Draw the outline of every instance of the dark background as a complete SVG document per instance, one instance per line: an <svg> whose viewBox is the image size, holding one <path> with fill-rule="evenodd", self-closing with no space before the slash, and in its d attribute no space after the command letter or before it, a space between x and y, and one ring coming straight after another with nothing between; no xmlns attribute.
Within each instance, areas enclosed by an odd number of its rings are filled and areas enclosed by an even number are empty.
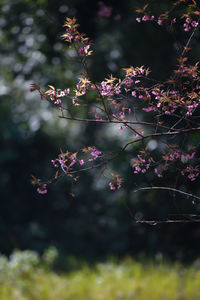
<svg viewBox="0 0 200 300"><path fill-rule="evenodd" d="M187 36L180 30L173 31L169 28L160 27L153 23L137 24L135 9L143 5L143 1L108 1L104 4L114 7L110 18L98 18L97 13L99 8L98 1L75 0L71 1L63 0L52 1L42 0L2 0L0 4L0 64L0 174L0 252L10 254L15 248L24 249L32 249L41 252L50 245L55 245L63 255L73 255L87 259L101 259L111 254L117 256L144 254L150 257L156 257L161 254L169 259L177 259L187 262L197 258L199 253L200 226L196 224L165 224L154 226L136 224L135 219L165 219L170 213L198 213L200 206L181 196L160 191L133 193L135 188L152 184L172 185L174 179L170 173L160 184L147 176L134 175L128 161L133 152L122 156L111 166L125 178L123 190L113 193L101 181L94 171L82 175L78 183L74 186L68 181L64 179L51 187L46 195L39 195L30 183L31 174L43 179L49 179L53 173L50 161L56 157L61 148L76 151L84 146L95 145L100 149L103 144L105 150L118 149L121 145L117 136L109 136L104 133L108 129L88 124L84 125L60 121L57 112L39 99L37 94L29 93L30 83L39 82L43 88L50 84L60 88L71 87L80 71L80 65L68 59L74 54L67 51L67 45L59 38L63 32L62 26L66 16L76 16L81 25L80 30L90 36L93 41L94 56L90 60L91 71L95 80L101 80L111 73L118 76L122 67L146 65L150 67L153 77L163 81L168 77L177 61L178 53ZM171 5L171 1L155 1L154 11L157 15ZM191 61L199 60L200 43L196 41L191 57ZM194 193L198 193L198 184L186 187ZM134 215L134 220L129 213L125 200ZM121 20L114 20L117 13L121 16ZM76 197L71 196L72 190Z"/></svg>

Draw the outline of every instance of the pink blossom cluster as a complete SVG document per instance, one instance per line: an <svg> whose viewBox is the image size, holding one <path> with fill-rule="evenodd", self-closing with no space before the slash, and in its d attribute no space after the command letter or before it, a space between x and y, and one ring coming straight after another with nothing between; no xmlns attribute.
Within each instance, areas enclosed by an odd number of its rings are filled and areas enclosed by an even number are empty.
<svg viewBox="0 0 200 300"><path fill-rule="evenodd" d="M83 78L81 77L76 85L76 91L75 89L76 95L77 96L81 96L86 94L88 88L89 90L90 86L92 89L91 83L87 78Z"/></svg>
<svg viewBox="0 0 200 300"><path fill-rule="evenodd" d="M73 155L71 155L70 158L70 163L68 167L69 168L73 166L76 162L76 157Z"/></svg>
<svg viewBox="0 0 200 300"><path fill-rule="evenodd" d="M105 81L102 81L99 87L99 89L101 93L102 96L113 96L114 92L113 91L113 85Z"/></svg>
<svg viewBox="0 0 200 300"><path fill-rule="evenodd" d="M115 185L111 182L109 182L110 191L111 190L115 190L116 189ZM120 189L121 187L121 181L119 180L116 181L117 185L117 189Z"/></svg>
<svg viewBox="0 0 200 300"><path fill-rule="evenodd" d="M121 94L121 90L122 84L121 85L120 81L115 84L114 85L114 80L108 80L106 81L102 81L98 87L99 90L102 96L108 96L108 97L110 96L117 95Z"/></svg>
<svg viewBox="0 0 200 300"><path fill-rule="evenodd" d="M102 152L98 150L93 150L95 151L91 151L91 153L90 153L92 157L90 157L88 161L93 161L97 159L101 154Z"/></svg>
<svg viewBox="0 0 200 300"><path fill-rule="evenodd" d="M79 56L88 56L89 54L88 49L89 51L90 45L86 45L85 47L80 47L78 51Z"/></svg>
<svg viewBox="0 0 200 300"><path fill-rule="evenodd" d="M187 113L186 114L190 116L192 115L194 111L199 105L199 102L198 104L195 100L194 102L186 107L187 109Z"/></svg>
<svg viewBox="0 0 200 300"><path fill-rule="evenodd" d="M80 165L84 165L85 163L86 162L82 159L79 161Z"/></svg>
<svg viewBox="0 0 200 300"><path fill-rule="evenodd" d="M99 17L110 17L112 13L112 7L110 6L105 5L102 1L100 1L98 2L99 8L98 13L97 13Z"/></svg>
<svg viewBox="0 0 200 300"><path fill-rule="evenodd" d="M143 75L145 73L145 69L144 66L139 67L135 67L135 68L131 66L132 67L122 69L126 71L126 78L125 80L127 80L127 79L130 80L130 78L135 77L141 75ZM123 83L127 83L125 82L123 81ZM132 81L131 82L132 84Z"/></svg>
<svg viewBox="0 0 200 300"><path fill-rule="evenodd" d="M71 159L69 166L66 165L66 161L64 157L65 156L61 156L61 158L57 160L51 160L52 163L54 167L58 168L59 167L59 163L61 167L64 168L69 168L73 166L76 162L76 158L72 155L71 154L70 161ZM80 161L79 159L79 164L82 165L86 164L85 163L85 162L82 158Z"/></svg>
<svg viewBox="0 0 200 300"><path fill-rule="evenodd" d="M157 176L158 178L162 178L164 176L160 173L162 172L159 172L158 168L154 168L154 172Z"/></svg>
<svg viewBox="0 0 200 300"><path fill-rule="evenodd" d="M110 190L114 190L118 189L119 190L121 188L122 180L119 176L120 175L116 175L112 174L113 178L113 180L109 182L109 184Z"/></svg>
<svg viewBox="0 0 200 300"><path fill-rule="evenodd" d="M58 168L59 166L57 162L57 160L51 160L51 164L52 163L54 167Z"/></svg>
<svg viewBox="0 0 200 300"><path fill-rule="evenodd" d="M185 19L184 27L184 31L189 31L192 27L195 28L199 25L199 23L195 21L188 17Z"/></svg>
<svg viewBox="0 0 200 300"><path fill-rule="evenodd" d="M174 105L170 103L168 104L168 108L165 108L164 106L164 112L166 115L170 115L174 113L177 108L177 105Z"/></svg>
<svg viewBox="0 0 200 300"><path fill-rule="evenodd" d="M42 90L41 92L40 86L34 83L32 83L30 89L29 90L31 93L35 91L38 91L40 96L41 101L42 100L46 99L45 94Z"/></svg>
<svg viewBox="0 0 200 300"><path fill-rule="evenodd" d="M193 159L196 153L197 152L192 152L191 154L187 153L181 153L181 151L175 150L169 153L162 156L162 158L166 161L174 161L178 159L182 159L180 160L184 163L188 161L189 160Z"/></svg>
<svg viewBox="0 0 200 300"><path fill-rule="evenodd" d="M142 108L142 110L146 112L155 111L157 110L155 106L152 105L146 108Z"/></svg>
<svg viewBox="0 0 200 300"><path fill-rule="evenodd" d="M146 91L145 98L146 100L150 100L152 101L148 104L151 104L147 107L142 108L143 111L148 112L154 111L157 112L163 113L167 115L173 114L177 108L178 107L177 105L170 102L171 97L173 100L176 96L177 98L177 92L173 90L167 93L163 90L153 89L151 92L152 96L149 94L151 93L147 92ZM162 100L164 98L169 101L165 101L165 105L162 105ZM151 97L154 96L154 97L152 100ZM153 101L154 100L156 100L156 103Z"/></svg>
<svg viewBox="0 0 200 300"><path fill-rule="evenodd" d="M138 93L138 98L141 99L150 100L151 98L151 96L147 90L145 90L145 92L144 90L142 94L141 92L139 93ZM135 95L137 95L137 94L133 93L136 91L132 91L132 96Z"/></svg>
<svg viewBox="0 0 200 300"><path fill-rule="evenodd" d="M47 192L47 184L43 184L37 188L37 192L40 194L46 194Z"/></svg>
<svg viewBox="0 0 200 300"><path fill-rule="evenodd" d="M124 85L128 87L130 87L133 82L133 79L130 77L126 77L126 78L123 82ZM133 74L132 76L134 77L137 76Z"/></svg>
<svg viewBox="0 0 200 300"><path fill-rule="evenodd" d="M163 155L162 158L166 161L172 161L176 160L180 158L180 151L175 150L175 151L170 152L172 153L168 153L168 155Z"/></svg>
<svg viewBox="0 0 200 300"><path fill-rule="evenodd" d="M147 158L143 158L142 155L138 154L137 157L139 159L133 159L134 163L134 165L133 163L135 169L134 172L136 174L143 173L143 174L147 172L147 171L150 167L151 162L153 162L153 158L151 157Z"/></svg>
<svg viewBox="0 0 200 300"><path fill-rule="evenodd" d="M151 15L153 16L145 15L142 17L137 17L136 20L139 24L141 21L147 22L145 21L151 21L155 20L155 16Z"/></svg>
<svg viewBox="0 0 200 300"><path fill-rule="evenodd" d="M175 73L184 74L186 74L183 76L193 76L191 77L195 78L197 77L197 73L195 69L185 66L181 65L183 66L179 66L179 67L176 71L175 69Z"/></svg>
<svg viewBox="0 0 200 300"><path fill-rule="evenodd" d="M141 137L141 134L143 136L144 135L144 131L140 131L140 132L134 134L133 137L134 138Z"/></svg>
<svg viewBox="0 0 200 300"><path fill-rule="evenodd" d="M51 160L52 163L54 167L58 168L60 164L61 169L64 171L67 169L67 170L71 168L77 161L76 156L76 152L75 154L71 154L68 152L66 153L61 153L57 159L53 160Z"/></svg>
<svg viewBox="0 0 200 300"><path fill-rule="evenodd" d="M49 94L51 102L52 101L54 101L54 104L58 105L61 104L61 98L69 94L70 93L70 89L68 88L63 91L61 90L52 90Z"/></svg>
<svg viewBox="0 0 200 300"><path fill-rule="evenodd" d="M192 154L187 154L189 153L183 154L181 156L181 161L184 163L188 161L189 159L193 159L196 153L197 152L192 152Z"/></svg>
<svg viewBox="0 0 200 300"><path fill-rule="evenodd" d="M70 43L72 43L73 38L74 38L71 31L71 28L67 28L66 31L68 33L64 34L66 35L66 41Z"/></svg>
<svg viewBox="0 0 200 300"><path fill-rule="evenodd" d="M181 174L183 177L186 173L189 180L190 179L191 181L195 181L199 175L199 170L195 168L192 167L192 166L188 166L183 170L181 170Z"/></svg>
<svg viewBox="0 0 200 300"><path fill-rule="evenodd" d="M156 22L159 26L163 25L163 20L161 16L160 16L156 19L154 15L146 15L148 14L144 15L143 17L137 17L136 20L139 24L142 20L144 22L148 21L152 21ZM176 18L173 18L171 21L171 23L176 23Z"/></svg>
<svg viewBox="0 0 200 300"><path fill-rule="evenodd" d="M120 95L122 91L122 86L124 86L126 91L126 87L128 87L128 88L133 84L137 85L141 81L137 79L134 82L133 77L137 77L144 76L144 75L146 71L142 65L141 67L137 67L135 68L131 67L127 69L123 69L126 71L126 75L124 79L122 81L118 79L118 83L114 83L116 79L107 79L106 81L102 81L98 87L99 91L100 91L102 96L107 96ZM143 99L143 97L148 98L150 99L150 95L148 91L144 91L143 94L141 92L138 96L139 99ZM132 96L135 97L137 96L135 89L133 92L132 90Z"/></svg>

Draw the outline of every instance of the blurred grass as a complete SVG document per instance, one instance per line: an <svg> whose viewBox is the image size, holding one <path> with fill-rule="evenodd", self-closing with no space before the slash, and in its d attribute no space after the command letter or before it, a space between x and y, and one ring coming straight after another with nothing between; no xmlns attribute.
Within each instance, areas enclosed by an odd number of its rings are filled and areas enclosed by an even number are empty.
<svg viewBox="0 0 200 300"><path fill-rule="evenodd" d="M81 265L79 270L71 271L67 273L56 273L50 265L55 257L54 249L49 249L42 259L33 251L15 251L9 259L0 255L0 299L3 300L99 300L118 300L122 299L131 300L149 300L147 299L155 300L159 299L164 300L171 300L175 299L179 300L196 300L200 299L200 266L198 261L190 267L185 267L178 264L157 263L153 262L139 263L130 258L127 258L120 262L111 260L104 263L98 263L92 266L85 263Z"/></svg>

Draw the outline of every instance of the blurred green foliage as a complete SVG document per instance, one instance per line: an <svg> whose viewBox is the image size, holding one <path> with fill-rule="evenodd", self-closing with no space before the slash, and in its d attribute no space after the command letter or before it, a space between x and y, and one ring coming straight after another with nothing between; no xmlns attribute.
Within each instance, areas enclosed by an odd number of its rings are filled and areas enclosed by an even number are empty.
<svg viewBox="0 0 200 300"><path fill-rule="evenodd" d="M199 284L200 286L200 275L199 260L189 267L185 267L179 264L168 264L165 262L151 262L139 263L133 259L127 258L120 261L113 259L108 260L102 263L94 264L90 266L86 263L79 264L79 269L58 273L52 270L52 265L54 262L57 254L56 249L50 248L45 251L43 257L39 257L37 253L33 251L14 251L8 260L5 256L0 256L0 268L1 272L0 279L0 296L1 300L22 300L27 299L36 300L40 299L51 300L59 299L60 300L85 299L98 300L128 299L132 300L137 299L151 299L158 300L162 299L193 300L199 299L200 295Z"/></svg>
<svg viewBox="0 0 200 300"><path fill-rule="evenodd" d="M60 120L57 112L34 94L29 92L31 82L40 82L42 87L51 84L59 88L72 87L81 69L74 59L72 51L62 42L60 37L63 32L62 26L65 16L77 16L83 32L87 33L93 40L94 55L90 60L91 71L95 80L102 80L108 73L119 74L122 67L144 65L148 66L152 69L153 77L162 80L168 76L176 62L178 45L176 39L184 41L184 36L179 32L175 32L150 24L137 24L135 20L135 8L142 5L141 1L108 1L107 5L113 6L113 15L109 18L97 18L98 1L93 1L88 8L87 1L73 0L41 1L25 0L2 0L0 4L0 62L0 166L1 170L0 185L1 200L0 205L0 251L8 255L15 248L36 250L40 252L49 245L56 245L61 252L87 258L101 258L111 253L120 256L127 254L145 253L150 256L163 255L174 259L191 260L198 255L200 231L198 224L161 225L152 227L136 224L129 214L125 200L136 219L147 218L165 218L171 213L192 213L200 209L199 204L193 205L190 200L176 195L160 192L134 194L133 190L139 185L152 185L153 179L149 177L134 176L128 161L138 149L132 148L111 165L111 169L117 171L125 178L123 190L117 193L110 192L100 176L100 172L92 170L86 174L80 176L79 182L74 186L66 179L51 187L48 194L44 196L39 196L30 184L31 174L48 179L53 172L49 162L56 157L60 149L74 151L88 145L95 145L99 150L103 144L107 152L118 148L124 143L119 134L114 136L112 128L88 124L77 124ZM170 1L164 1L154 9L160 12L164 6L170 5ZM171 184L174 180L170 174L163 180ZM199 44L197 42L194 53L198 54ZM122 15L119 21L113 17L118 14ZM192 189L198 191L198 186L193 184ZM76 195L75 199L71 195L72 191Z"/></svg>

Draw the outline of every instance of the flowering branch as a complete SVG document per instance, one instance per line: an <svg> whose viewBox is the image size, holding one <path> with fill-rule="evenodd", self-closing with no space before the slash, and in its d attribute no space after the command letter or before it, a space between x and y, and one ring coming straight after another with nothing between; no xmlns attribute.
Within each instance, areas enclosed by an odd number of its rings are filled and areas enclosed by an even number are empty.
<svg viewBox="0 0 200 300"><path fill-rule="evenodd" d="M42 182L34 177L32 183L37 185L37 191L41 194L46 194L48 185L62 176L69 176L74 182L78 180L77 173L100 167L107 168L110 163L129 147L137 143L140 147L139 151L132 148L129 152L132 156L130 162L134 175L140 174L151 173L157 178L163 178L168 171L173 171L176 176L181 177L184 182L191 182L199 180L200 168L200 163L197 146L189 143L183 144L173 143L171 137L176 138L182 135L187 138L192 134L200 132L200 123L198 122L200 106L200 77L199 62L189 64L187 55L192 40L199 29L200 9L195 1L188 5L186 1L173 1L173 8L157 17L151 14L148 4L136 11L141 15L135 19L138 23L150 21L156 22L158 26L177 26L181 25L186 34L191 32L181 54L178 58L178 63L169 79L160 82L149 77L150 69L143 66L122 68L124 75L120 77L109 76L100 82L93 81L89 70L87 61L93 52L91 48L92 43L86 35L79 32L76 18L67 18L64 26L67 30L61 37L74 48L84 71L78 78L76 85L72 92L68 86L63 90L51 86L44 92L39 85L33 84L30 91L38 91L42 100L46 100L58 107L61 113L60 118L76 122L82 122L116 126L121 126L117 129L123 134L126 140L125 146L108 156L102 149L98 149L94 146L85 147L77 152L63 151L52 162L56 172L53 179L46 182ZM111 190L121 189L123 179L117 174L111 173L108 185ZM196 199L200 198L182 191L177 188L165 187L146 187L135 191L154 189L170 190ZM179 19L170 17L181 3L185 3L186 12L181 15ZM75 112L81 112L82 107L87 107L86 116L81 118ZM156 140L156 154L149 145L148 140ZM144 114L148 114L152 121L148 122L143 120ZM88 101L87 96L92 93L94 101ZM72 114L72 107L77 108Z"/></svg>

